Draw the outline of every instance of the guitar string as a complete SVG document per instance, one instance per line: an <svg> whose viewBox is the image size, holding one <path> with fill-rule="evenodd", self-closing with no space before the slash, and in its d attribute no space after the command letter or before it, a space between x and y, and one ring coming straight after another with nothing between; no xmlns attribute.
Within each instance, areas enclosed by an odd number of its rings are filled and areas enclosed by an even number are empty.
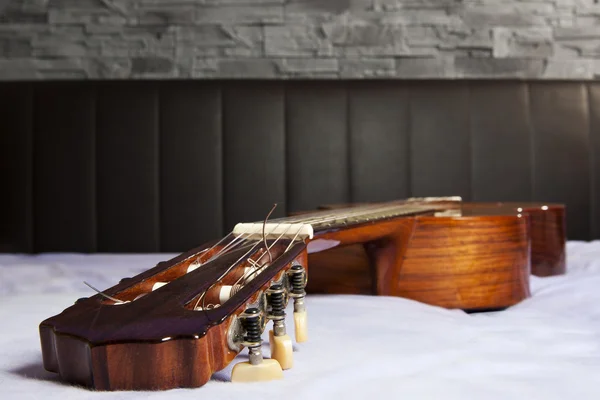
<svg viewBox="0 0 600 400"><path fill-rule="evenodd" d="M269 264L265 263L257 267L258 263L250 258L246 261L251 264L255 269L247 276L245 275L249 273L245 271L238 279L233 285L239 284L243 279L244 283L247 283L249 278L253 275L257 274L261 270ZM292 226L288 226L288 228L267 248L269 249L273 247L277 242ZM296 232L294 237L295 239L302 230L303 226L300 226ZM286 249L283 253L284 255L288 251L293 242ZM228 273L226 271L225 275Z"/></svg>
<svg viewBox="0 0 600 400"><path fill-rule="evenodd" d="M311 224L319 224L334 220L341 216L348 218L364 215L378 211L391 209L404 204L401 202L394 202L384 205L374 205L362 206L355 208L353 212L347 213L348 210L344 208L335 210L313 213L297 217L276 219L271 221L280 221L275 227L279 226L284 222L295 223L300 222L304 225ZM236 246L230 247L233 241L223 248L218 254L213 256L207 261L201 264L205 264L221 256L224 251L227 252L248 240L249 237L256 233L256 229L254 231L247 233L247 238L241 237L245 234L238 235L234 240L241 239ZM258 241L239 259L228 268L218 281L228 274L232 268L255 248L261 242ZM83 282L88 286L105 297L117 303L123 303L123 301L108 295L93 287L86 282ZM284 252L287 252L295 242L303 227L304 226L300 226L294 237ZM286 230L269 246L266 247L268 251L276 244L291 227L291 223ZM234 233L230 232L205 252L209 251L213 249ZM245 284L248 278L256 274L264 265L260 268L256 268L244 281ZM263 241L266 242L264 231L265 220L263 227ZM269 215L272 213L275 207L274 206ZM243 279L246 273L242 274ZM224 250L229 246L229 250ZM258 226L257 230L261 229Z"/></svg>
<svg viewBox="0 0 600 400"><path fill-rule="evenodd" d="M109 299L110 300L114 301L116 303L125 303L125 301L120 300L114 297L108 295L96 288L92 286L92 285L85 281L82 282L102 296Z"/></svg>
<svg viewBox="0 0 600 400"><path fill-rule="evenodd" d="M195 304L194 308L195 310L202 299L203 303L202 310L207 309L205 306L204 299L207 292L219 281L226 275L261 242L259 239L251 249L250 249L241 257L229 266L225 272L219 277L215 283L204 292ZM266 263L258 267L256 266L258 263L251 259L246 260L255 268L246 278L246 273L245 271L239 279L234 284L238 284L243 279L246 284L249 278L263 270L268 264ZM267 251L268 251L288 232L292 225L290 223L287 228L279 235L271 245L266 247ZM306 223L300 226L295 234L294 239L297 237ZM267 241L263 231L263 236L262 241L265 242ZM289 245L283 253L287 252L290 247ZM311 222L310 218L304 222ZM289 244L293 245L294 241ZM280 225L280 222L276 227Z"/></svg>
<svg viewBox="0 0 600 400"><path fill-rule="evenodd" d="M302 224L317 223L321 223L326 222L330 220L334 220L343 210L333 210L335 211L324 215L333 217L329 218L320 220L317 218L308 219L304 216L305 217L294 217L290 219L283 219L271 220L274 221L281 221L274 227L276 228L281 225L284 221L293 223L299 221L304 223ZM235 247L245 242L250 237L255 234L257 230L260 230L260 227L256 227L256 229L250 232L246 233L247 237L243 239L243 234L241 234L234 239L235 242L238 238L242 238L242 240L232 247L228 248L229 245L226 246L208 260L203 263L204 264L215 259L219 256L223 255L230 251ZM374 207L381 207L381 205L373 206ZM234 233L231 231L230 235Z"/></svg>
<svg viewBox="0 0 600 400"><path fill-rule="evenodd" d="M236 247L245 242L250 237L259 231L262 227L258 226L253 231L241 234L234 239L234 240L224 247L221 250L206 261L202 264L205 264L212 260L216 259L225 253L231 251ZM231 245L235 240L242 238L242 240L236 244L232 246ZM275 226L275 229L282 224L280 223ZM247 238L243 238L244 235L247 235ZM230 235L234 233L231 231Z"/></svg>
<svg viewBox="0 0 600 400"><path fill-rule="evenodd" d="M244 242L243 235L247 235L248 238L254 234L258 232L256 231L261 229L258 227L251 232L243 233L237 236L229 243L224 247L216 254L212 256L206 261L201 264L206 264L206 263L215 259L219 256L226 251L230 250L235 247ZM233 235L233 232L231 232L214 245L210 248L203 252L208 252L212 250L221 243L229 236ZM234 245L235 242L242 237L241 241ZM283 222L281 222L275 226L278 227ZM198 256L196 260L197 261L199 260L200 256Z"/></svg>
<svg viewBox="0 0 600 400"><path fill-rule="evenodd" d="M249 237L258 232L254 231L251 231L253 232L243 233L235 237L234 240L227 245L223 248L215 255L211 256L208 260L201 264L206 264L206 263L215 259L226 249L234 243L239 239L246 235ZM233 234L233 232L230 232L224 237L211 247L203 252L208 252L212 250ZM199 255L196 259L196 261L198 261L200 257ZM282 222L281 222L275 226L278 227ZM293 219L289 220L293 222ZM272 220L275 221L277 220Z"/></svg>
<svg viewBox="0 0 600 400"><path fill-rule="evenodd" d="M206 261L201 264L206 264L206 263L215 259L219 256L226 251L230 250L240 244L244 242L244 240L233 245L236 241L246 235L249 237L256 233L257 230L261 230L258 226L254 231L243 233L235 237L232 242L229 243L216 254L212 256ZM270 220L274 222L281 221L274 227L276 228L285 222L294 222L298 220L302 221L301 220L305 217L301 216L300 218L296 217L287 217L276 219ZM233 232L231 232L220 240L218 242L208 249L203 251L203 253L211 251L213 249L225 240L229 236L233 235ZM196 257L196 261L200 261L199 260L201 256ZM312 215L313 213L309 214Z"/></svg>
<svg viewBox="0 0 600 400"><path fill-rule="evenodd" d="M199 261L201 256L197 257L195 261L203 265L217 258L221 255L244 243L245 238L242 237L246 234L248 238L255 234L261 228L259 226L251 232L243 233L237 236L217 253L204 262ZM273 222L280 221L275 227L276 228L285 222L293 223L299 221L311 221L306 219L306 215L302 216L286 217L272 220ZM212 250L234 233L231 232L220 240L210 248L202 252L205 253ZM324 216L332 216L342 212L343 209L339 210L329 210L323 211ZM321 214L317 212L318 213L310 213L309 216L313 216L315 214ZM239 238L243 239L239 242L235 243Z"/></svg>
<svg viewBox="0 0 600 400"><path fill-rule="evenodd" d="M220 250L216 254L212 256L206 261L202 264L205 264L212 260L216 259L224 253L231 251L234 248L245 242L246 238L242 237L245 235L249 238L260 230L260 227L257 227L254 231L246 233L241 234L234 239ZM241 239L240 241L236 243L237 239Z"/></svg>
<svg viewBox="0 0 600 400"><path fill-rule="evenodd" d="M383 205L380 204L376 205L362 206L349 213L347 209L341 209L330 212L319 213L319 215L310 215L310 219L305 215L298 217L282 219L275 227L278 227L283 221L290 222L294 222L301 221L302 223L284 253L288 251L294 244L304 225L314 223L318 224L334 220L341 216L347 219L356 216L364 215L375 212L396 208L398 204L389 204ZM226 276L235 266L253 250L257 247L260 241L257 241L245 254L233 263L227 269L217 280L214 284L204 291L194 306L195 310L200 302L202 300L202 309L208 310L204 302L207 292ZM269 253L270 259L269 263L272 263L272 258L270 252L271 248L290 230L291 223L275 240L270 246L266 245L265 225L270 214L275 210L276 203L262 224L263 231L262 240L265 244L267 252ZM243 280L245 285L251 277L260 273L268 264L266 262L257 268L258 262L252 263L253 269L247 277L245 271L242 275L234 284L238 284ZM256 233L259 227L248 234L247 238L242 238L242 234L233 240L241 239L237 245L232 246L227 250L223 249L216 255L212 256L208 261L218 258L223 253L229 252L235 247L247 241L249 237ZM249 264L252 259L248 259Z"/></svg>
<svg viewBox="0 0 600 400"><path fill-rule="evenodd" d="M367 214L375 209L376 210L383 210L395 208L397 205L370 205L372 206L362 208L362 210L344 214L343 212L348 210L340 209L330 213L329 212L330 218L308 218L302 217L292 219L295 221L299 220L303 222L303 225L311 223L322 223L331 220L335 220L340 215L345 215L346 218L353 216ZM226 276L234 267L260 244L260 241L256 241L256 243L242 256L228 267L218 279L207 290L203 292L194 305L193 309L196 309L202 300L202 309L206 309L204 301L207 292ZM288 226L270 246L267 246L267 250L270 250L292 226L290 223ZM263 268L255 268L249 276L250 277L257 274ZM301 226L300 226L295 236L296 238L303 226ZM263 236L263 241L266 239ZM280 223L275 226L279 226L281 222Z"/></svg>
<svg viewBox="0 0 600 400"><path fill-rule="evenodd" d="M305 220L303 225L313 223L317 224L333 220L340 214L345 216L345 218L349 218L355 216L365 215L370 213L375 210L377 211L386 210L390 210L395 208L399 206L406 205L405 203L401 203L397 204L390 204L383 206L377 205L366 207L361 212L357 211L353 213L345 214L342 213L343 209L341 210L335 210L341 212L329 213L334 216L331 218L320 220L316 219L310 220ZM284 252L284 253L288 251L294 244L297 237L301 231L303 226L300 227ZM277 239L271 246L271 247L280 239L282 235L280 235Z"/></svg>
<svg viewBox="0 0 600 400"><path fill-rule="evenodd" d="M338 210L334 210L334 212L325 215L331 217L322 219L314 218L309 219L303 218L299 218L287 220L285 221L294 222L300 221L303 225L324 223L329 221L334 220L341 215L345 216L346 218L356 216L365 215L374 210L372 209L378 210L393 209L397 205L388 205L384 206L378 205L373 205L366 208L361 211L356 211L353 213L345 214L343 213L344 209ZM302 228L301 226L288 247L288 250L293 245ZM254 234L256 232L254 231L248 235L248 237ZM279 226L283 222L281 222L275 226L275 228ZM277 221L276 219L271 221Z"/></svg>
<svg viewBox="0 0 600 400"><path fill-rule="evenodd" d="M338 209L340 210L324 211L323 216L331 217L322 219L316 218L306 218L306 216L287 218L274 219L273 222L280 221L275 227L276 228L284 222L291 222L289 223L301 222L305 224L316 223L324 223L334 219L339 215L343 215L343 211L347 209ZM246 234L248 238L258 232L255 231L261 229L258 226L254 231L238 235L233 241L234 243L237 239L242 238L242 242L238 242L234 247L244 242L247 239L241 237ZM228 244L215 255L211 256L211 258L203 263L204 264L217 258L226 252L223 250L232 250L227 248ZM381 208L381 205L371 205L369 206L362 206L360 207L366 209L369 208ZM224 240L223 239L206 251L211 250ZM347 214L350 216L361 215L359 214ZM232 231L228 236L233 235ZM312 212L309 216L314 216Z"/></svg>
<svg viewBox="0 0 600 400"><path fill-rule="evenodd" d="M303 226L314 221L318 223L322 223L326 221L334 219L339 215L344 215L342 210L334 210L337 211L329 214L334 216L327 219L307 219L298 229L292 240L284 252L284 255L295 242L297 237L302 230ZM247 283L249 278L260 273L268 264L266 263L257 268L256 266L258 262L251 263L255 269L246 277L246 271L242 275L234 284L239 284L243 278L245 285ZM230 270L240 261L246 256L244 255L227 269L223 275L217 280L220 280L229 273ZM269 250L276 244L287 231L291 228L291 223L286 230L266 249ZM377 206L367 207L373 209L388 209L396 206L387 206L375 205ZM345 215L346 218L353 215L368 214L364 209L362 213L356 212ZM263 240L266 241L264 235L264 229L263 232ZM259 242L257 242L252 249L254 249ZM251 259L246 260L250 263ZM205 308L203 302L203 309ZM213 284L211 288L215 285Z"/></svg>
<svg viewBox="0 0 600 400"><path fill-rule="evenodd" d="M251 252L262 242L257 240L256 243L243 255L237 260L229 266L223 274L205 291L203 293L196 303L194 310L199 303L201 298L203 300L207 292L226 276L233 268ZM283 232L281 234L271 245L271 247L274 246L277 241L289 230L292 225L288 225L288 228ZM267 248L268 251L271 248Z"/></svg>
<svg viewBox="0 0 600 400"><path fill-rule="evenodd" d="M250 273L248 277L245 277L246 272L240 277L236 283L240 282L242 278L246 278L244 280L244 284L248 283L249 278L260 273L264 268L266 268L267 264L263 264L260 268L261 269L256 269ZM295 239L301 231L303 227L301 225L297 231L294 237ZM294 243L294 241L292 241L283 253L284 255ZM275 241L272 245L272 247L275 243Z"/></svg>
<svg viewBox="0 0 600 400"><path fill-rule="evenodd" d="M269 264L265 263L257 267L258 262L251 259L246 260L252 264L255 270L251 272L247 277L246 272L237 280L235 284L239 284L244 279L244 284L247 283L249 278L253 275L257 274L261 270L265 268ZM273 247L277 242L291 227L290 225L269 247L269 249ZM295 237L301 232L303 226L300 226L296 232ZM287 249L281 254L285 254L289 248L285 248Z"/></svg>
<svg viewBox="0 0 600 400"><path fill-rule="evenodd" d="M225 272L219 277L215 283L204 292L195 304L194 308L195 310L202 299L203 302L206 294L206 293L234 268L240 261L260 243L258 240L253 247L235 262L229 266ZM396 208L398 206L396 205L389 205L383 206L379 205L367 208L379 210L384 210ZM291 227L291 223L286 230L269 246L267 247L267 251L271 249ZM248 278L259 273L267 265L266 263L259 267L255 267L254 271L251 272ZM356 212L344 215L346 218L358 215L365 215L369 213L364 210L361 212ZM322 220L314 219L319 223L329 220L335 219L339 213L335 213L335 217ZM300 226L294 237L294 241L302 229L303 226ZM285 253L294 244L293 240L283 253ZM238 284L245 275L245 273L234 283ZM309 218L303 225L312 222ZM204 301L203 305L202 309L206 309ZM263 235L263 241L267 240ZM247 279L243 282L246 283Z"/></svg>
<svg viewBox="0 0 600 400"><path fill-rule="evenodd" d="M249 280L251 276L257 275L265 269L272 261L263 264L258 267L258 261L255 261L248 257L247 262L252 265L253 269L248 276L246 276L247 272L244 272L232 286L236 285L243 281L244 286ZM262 242L258 240L253 247L244 255L241 257L227 269L215 283L208 289L202 294L204 295L225 276L251 251L259 244ZM291 225L289 225L284 232L282 232L279 236L271 245L267 247L267 251L271 249L287 232L291 227ZM300 226L295 236L297 236L302 230L303 226ZM287 247L283 254L288 251ZM259 258L259 259L263 257L264 253ZM198 302L197 301L195 308L197 307ZM203 309L205 309L203 302Z"/></svg>
<svg viewBox="0 0 600 400"><path fill-rule="evenodd" d="M268 248L267 243L265 231L267 221L277 206L276 202L264 220L262 228L262 233L264 245L267 247L267 252L268 252L270 263L272 263L272 257L269 246Z"/></svg>
<svg viewBox="0 0 600 400"><path fill-rule="evenodd" d="M252 248L247 251L243 256L234 263L230 265L230 266L208 289L203 292L196 302L193 308L195 310L202 299L202 309L206 309L204 301L206 294L211 288L215 286L216 283L220 281L230 272L232 268L236 266L238 262L251 252L260 242L256 242ZM275 204L265 219L262 227L263 231L263 236L264 242L270 257L271 257L270 253L270 249L266 246L265 228L266 222L271 214L274 210L277 205L275 202Z"/></svg>

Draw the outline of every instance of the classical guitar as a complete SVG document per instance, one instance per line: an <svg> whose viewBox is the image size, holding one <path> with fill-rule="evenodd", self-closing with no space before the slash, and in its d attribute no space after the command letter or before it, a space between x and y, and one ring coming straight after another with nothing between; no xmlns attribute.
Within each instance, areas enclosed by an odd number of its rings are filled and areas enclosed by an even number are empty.
<svg viewBox="0 0 600 400"><path fill-rule="evenodd" d="M236 363L232 371L232 382L280 379L293 363L292 341L285 324L287 304L292 300L296 342L307 341L307 313L304 302L309 272L318 276L317 268L309 264L309 256L341 246L359 244L367 247L373 264L371 281L376 294L400 296L411 290L431 294L441 305L469 309L504 307L529 297L530 247L530 214L494 207L474 207L468 211L455 199L421 199L325 210L285 218L238 224L225 238L189 251L131 278L124 278L116 285L88 298L80 299L61 313L42 322L39 327L45 369L58 373L65 381L101 390L150 390L203 386L214 373L226 367L244 348L248 349L249 361ZM262 357L261 335L270 323L271 358ZM330 286L342 279L330 276Z"/></svg>

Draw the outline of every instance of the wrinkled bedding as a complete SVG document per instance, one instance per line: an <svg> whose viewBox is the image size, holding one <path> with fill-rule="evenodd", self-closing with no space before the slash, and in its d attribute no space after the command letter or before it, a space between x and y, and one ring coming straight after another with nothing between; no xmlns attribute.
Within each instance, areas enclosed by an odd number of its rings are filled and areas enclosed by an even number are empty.
<svg viewBox="0 0 600 400"><path fill-rule="evenodd" d="M197 389L180 389L161 392L128 392L106 393L94 392L62 383L56 375L43 370L37 324L72 304L75 299L94 294L82 281L102 289L112 286L122 277L135 275L174 255L109 255L47 254L33 256L0 254L0 399L76 399L99 398L122 399L319 399L379 398L424 399L600 399L600 242L568 242L568 273L564 276L544 278L531 277L532 297L505 311L467 315L461 311L443 309L400 298L360 296L308 296L307 301L309 316L309 342L295 345L294 368L285 372L284 380L250 384L233 384L229 381L232 365L215 374L209 384ZM233 363L247 358L244 351ZM269 355L268 341L264 348L265 357Z"/></svg>

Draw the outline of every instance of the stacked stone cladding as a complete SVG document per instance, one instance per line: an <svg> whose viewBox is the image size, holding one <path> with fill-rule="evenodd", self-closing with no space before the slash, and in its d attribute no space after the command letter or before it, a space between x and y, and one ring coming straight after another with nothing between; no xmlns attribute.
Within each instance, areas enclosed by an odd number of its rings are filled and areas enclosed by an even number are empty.
<svg viewBox="0 0 600 400"><path fill-rule="evenodd" d="M257 0L0 0L0 80L38 79L157 79L222 78L275 79L313 78L346 79L382 78L413 79L593 79L600 75L600 5L594 0Z"/></svg>

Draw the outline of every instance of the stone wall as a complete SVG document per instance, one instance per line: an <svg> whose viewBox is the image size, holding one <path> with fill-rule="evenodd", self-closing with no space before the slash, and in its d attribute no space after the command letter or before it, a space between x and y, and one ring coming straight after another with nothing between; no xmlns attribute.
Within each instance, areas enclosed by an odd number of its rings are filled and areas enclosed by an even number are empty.
<svg viewBox="0 0 600 400"><path fill-rule="evenodd" d="M0 79L238 78L501 78L592 79L600 74L600 5L594 0L269 0L0 0Z"/></svg>

